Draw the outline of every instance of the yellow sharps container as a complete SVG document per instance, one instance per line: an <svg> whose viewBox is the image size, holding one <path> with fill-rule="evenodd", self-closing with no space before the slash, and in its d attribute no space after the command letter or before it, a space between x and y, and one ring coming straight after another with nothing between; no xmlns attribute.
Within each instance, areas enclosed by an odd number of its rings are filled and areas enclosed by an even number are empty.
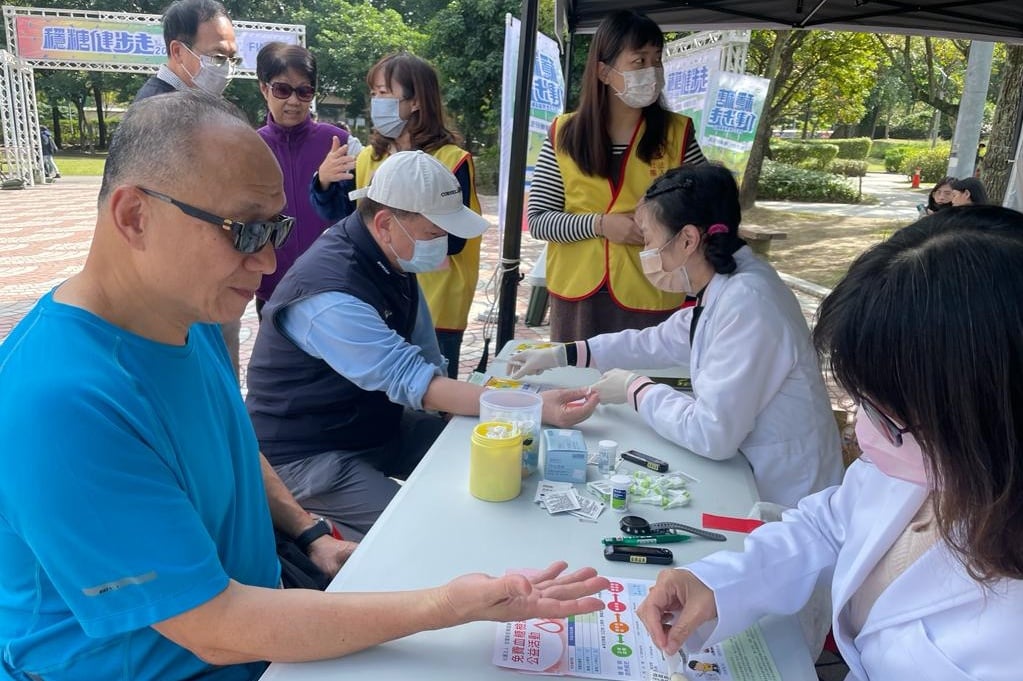
<svg viewBox="0 0 1023 681"><path fill-rule="evenodd" d="M498 421L488 421L475 426L471 439L469 478L469 491L474 497L487 501L497 502L510 500L518 496L521 490L522 466L522 448L523 436L519 429L512 423Z"/></svg>

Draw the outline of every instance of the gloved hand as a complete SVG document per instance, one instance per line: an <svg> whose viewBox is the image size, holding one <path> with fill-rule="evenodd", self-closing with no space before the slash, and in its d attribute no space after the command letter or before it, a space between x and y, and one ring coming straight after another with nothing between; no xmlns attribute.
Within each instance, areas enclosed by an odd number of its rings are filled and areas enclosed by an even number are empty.
<svg viewBox="0 0 1023 681"><path fill-rule="evenodd" d="M528 375L535 375L552 368L567 366L567 354L564 344L558 344L551 347L526 350L514 354L507 362L506 371L511 378L518 379Z"/></svg>
<svg viewBox="0 0 1023 681"><path fill-rule="evenodd" d="M632 382L642 377L641 375L628 370L618 369L611 369L603 374L600 379L591 387L598 393L601 404L622 404L627 402L628 394L628 389Z"/></svg>

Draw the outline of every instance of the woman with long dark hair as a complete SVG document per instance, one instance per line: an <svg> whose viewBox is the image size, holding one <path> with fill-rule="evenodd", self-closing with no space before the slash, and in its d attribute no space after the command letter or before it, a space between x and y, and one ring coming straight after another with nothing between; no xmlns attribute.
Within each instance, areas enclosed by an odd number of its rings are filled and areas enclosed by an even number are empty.
<svg viewBox="0 0 1023 681"><path fill-rule="evenodd" d="M643 240L633 215L637 203L653 179L673 167L704 162L690 119L665 109L660 98L664 82L662 63L663 36L657 24L644 15L630 11L616 11L602 21L593 38L583 76L579 107L574 113L557 117L539 154L531 187L527 215L531 236L549 242L546 273L548 290L551 294L551 339L562 342L601 333L652 326L666 319L685 302L681 294L659 291L645 280L638 257Z"/></svg>
<svg viewBox="0 0 1023 681"><path fill-rule="evenodd" d="M862 681L921 679L1008 681L1020 678L1020 654L1016 627L1023 612L1023 281L1023 213L986 205L945 211L922 219L861 255L821 306L813 340L839 382L859 405L856 430L863 456L849 467L842 484L806 498L780 522L769 523L749 535L743 553L719 553L679 570L663 571L638 612L658 647L673 655L683 643L691 651L740 632L766 614L798 611L820 578L831 584L834 638L853 678ZM663 624L668 612L679 613L672 627Z"/></svg>

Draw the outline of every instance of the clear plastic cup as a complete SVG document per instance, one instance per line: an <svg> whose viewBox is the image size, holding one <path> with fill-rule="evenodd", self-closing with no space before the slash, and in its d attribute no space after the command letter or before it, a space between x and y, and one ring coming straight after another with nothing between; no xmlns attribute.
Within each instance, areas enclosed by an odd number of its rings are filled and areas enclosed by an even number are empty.
<svg viewBox="0 0 1023 681"><path fill-rule="evenodd" d="M542 411L543 401L539 394L527 390L513 389L493 389L484 391L480 397L480 422L500 421L514 424L523 436L522 448L522 478L530 475L538 468Z"/></svg>

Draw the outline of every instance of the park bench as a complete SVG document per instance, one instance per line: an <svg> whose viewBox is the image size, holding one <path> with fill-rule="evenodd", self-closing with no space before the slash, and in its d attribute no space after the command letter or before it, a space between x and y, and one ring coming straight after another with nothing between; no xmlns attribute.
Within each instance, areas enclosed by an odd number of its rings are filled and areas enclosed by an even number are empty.
<svg viewBox="0 0 1023 681"><path fill-rule="evenodd" d="M739 228L739 236L747 242L755 253L763 257L767 256L770 246L772 240L778 240L787 239L786 232L757 225L743 224Z"/></svg>

